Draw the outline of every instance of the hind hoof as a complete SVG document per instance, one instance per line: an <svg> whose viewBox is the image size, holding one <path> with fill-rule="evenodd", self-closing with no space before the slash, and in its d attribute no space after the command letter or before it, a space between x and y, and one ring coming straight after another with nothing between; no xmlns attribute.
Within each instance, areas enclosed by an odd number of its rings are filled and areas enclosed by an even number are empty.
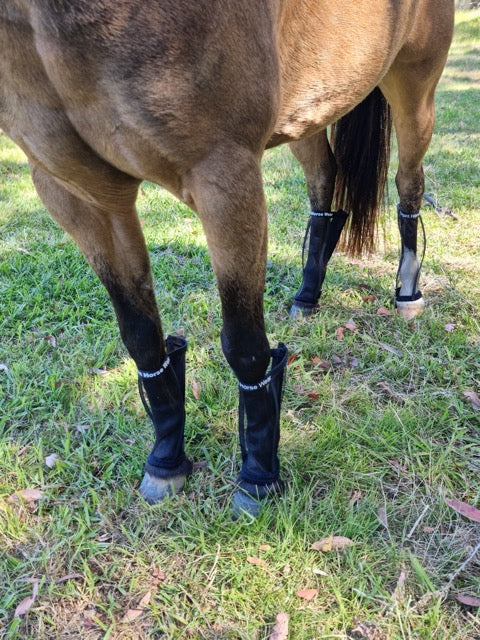
<svg viewBox="0 0 480 640"><path fill-rule="evenodd" d="M425 302L423 296L417 300L411 301L400 301L396 300L395 305L396 311L398 316L405 320L410 320L421 315L425 309Z"/></svg>
<svg viewBox="0 0 480 640"><path fill-rule="evenodd" d="M148 504L152 505L162 501L166 498L173 496L180 492L184 485L187 477L187 475L179 475L172 478L166 479L153 476L146 472L139 488L139 492Z"/></svg>
<svg viewBox="0 0 480 640"><path fill-rule="evenodd" d="M290 319L294 320L312 316L318 312L320 308L318 304L310 305L298 302L294 302L290 309L289 315Z"/></svg>

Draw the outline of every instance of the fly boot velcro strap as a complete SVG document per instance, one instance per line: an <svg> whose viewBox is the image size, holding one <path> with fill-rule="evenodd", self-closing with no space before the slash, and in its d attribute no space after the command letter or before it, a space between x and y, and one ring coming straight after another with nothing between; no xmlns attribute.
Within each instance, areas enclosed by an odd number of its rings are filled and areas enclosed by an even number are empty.
<svg viewBox="0 0 480 640"><path fill-rule="evenodd" d="M185 455L184 446L185 411L184 407L185 395L185 355L187 343L184 339L178 336L168 336L165 343L167 355L162 365L158 370L150 372L138 370L139 393L146 411L153 423L155 431L155 442L144 469L150 474L154 476L167 479L180 475L189 475L192 470L192 463Z"/></svg>
<svg viewBox="0 0 480 640"><path fill-rule="evenodd" d="M284 343L280 343L276 349L271 350L272 364L271 370L262 380L255 384L246 384L239 381L239 435L242 457L242 466L238 481L241 488L246 490L255 497L261 498L268 488L278 486L280 470L278 456L278 448L280 433L280 414L285 368L287 363L288 351Z"/></svg>

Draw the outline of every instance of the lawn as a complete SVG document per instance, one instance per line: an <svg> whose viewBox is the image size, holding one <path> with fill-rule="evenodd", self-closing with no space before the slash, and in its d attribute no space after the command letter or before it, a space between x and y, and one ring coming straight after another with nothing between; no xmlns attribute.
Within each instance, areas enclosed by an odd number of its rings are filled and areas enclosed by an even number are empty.
<svg viewBox="0 0 480 640"><path fill-rule="evenodd" d="M480 506L480 356L480 10L459 12L449 62L437 94L437 125L425 163L427 192L444 208L442 214L425 204L424 219L428 242L421 283L428 306L423 316L409 324L390 313L398 255L394 184L396 158L392 157L390 193L377 254L354 260L338 253L331 261L318 316L290 322L287 309L300 283L301 245L309 208L301 171L286 147L265 154L264 175L270 222L269 256L265 305L267 328L272 345L283 340L291 352L282 416L281 460L288 486L284 496L263 510L257 521L231 521L228 506L240 461L236 424L237 388L221 352L219 299L200 224L195 216L160 187L144 183L138 207L152 262L164 327L169 332L183 330L189 342L187 382L187 449L197 467L183 494L150 508L137 494L143 463L152 443L152 430L137 394L135 369L121 342L108 296L70 239L51 220L33 190L24 154L0 134L0 536L0 638L24 640L64 639L267 640L281 611L289 615L289 640L353 639L376 640L468 640L480 637L479 602L461 604L462 596L480 597L480 525L454 511L444 500L454 499ZM340 549L313 550L312 543L330 536L345 536L354 543Z"/></svg>

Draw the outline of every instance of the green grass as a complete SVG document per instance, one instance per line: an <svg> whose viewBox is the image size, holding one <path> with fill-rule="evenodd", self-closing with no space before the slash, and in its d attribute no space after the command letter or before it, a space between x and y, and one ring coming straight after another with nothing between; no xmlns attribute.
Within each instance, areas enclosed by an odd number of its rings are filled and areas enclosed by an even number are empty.
<svg viewBox="0 0 480 640"><path fill-rule="evenodd" d="M166 331L183 328L189 341L187 391L187 449L199 466L182 495L152 509L136 493L153 435L136 392L135 369L123 348L107 295L71 241L53 223L35 195L22 152L0 135L0 365L0 456L0 639L119 638L258 640L268 638L278 611L290 614L290 639L350 638L471 640L480 636L480 618L452 599L434 598L425 609L418 605L421 597L442 587L480 541L480 529L446 507L445 496L480 504L479 415L463 397L463 391L480 390L480 225L478 221L480 149L479 11L460 13L449 64L438 92L436 133L425 161L428 192L457 215L457 221L424 208L428 245L421 285L429 305L423 317L409 325L394 316L377 316L378 306L391 307L398 252L393 175L382 243L377 254L357 261L338 254L331 261L318 317L290 323L287 308L300 282L300 250L308 209L302 173L286 148L267 153L263 168L271 226L265 307L270 342L285 341L296 357L289 367L282 419L281 460L289 490L253 523L232 523L227 507L240 461L236 430L236 385L221 353L219 300L200 225L192 213L155 185L144 183L139 205L156 281L158 300ZM480 596L480 564L476 558L455 581L452 591ZM331 534L349 536L356 544L342 551L323 554L309 549L314 541ZM14 619L15 606L32 592L32 577L40 581L37 599L26 617ZM40 488L45 496L33 505L8 499L16 490ZM120 620L150 589L153 593L144 613L131 624ZM352 317L359 328L339 342L335 330ZM318 598L308 602L297 597L297 589L318 588ZM325 374L310 358L334 359L333 368ZM392 597L403 568L406 574L403 599ZM152 587L154 568L164 571L165 578ZM51 470L43 460L55 452L57 463ZM249 555L263 558L264 567L249 564ZM380 508L386 510L388 528L378 521ZM198 401L191 392L194 380L201 388ZM369 622L370 634L352 630ZM375 302L364 301L365 292L376 295Z"/></svg>

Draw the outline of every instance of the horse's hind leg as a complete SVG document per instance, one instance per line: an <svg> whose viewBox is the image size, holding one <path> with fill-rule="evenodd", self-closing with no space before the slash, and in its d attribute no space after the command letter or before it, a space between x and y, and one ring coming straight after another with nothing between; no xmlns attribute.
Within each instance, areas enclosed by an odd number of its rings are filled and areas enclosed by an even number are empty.
<svg viewBox="0 0 480 640"><path fill-rule="evenodd" d="M434 92L445 62L449 43L447 18L445 21L446 33L440 33L426 56L417 51L408 58L408 52L404 52L400 60L395 62L380 86L391 107L398 145L398 167L396 182L400 200L398 207L398 222L401 239L401 255L398 272L398 286L396 290L395 303L400 315L407 319L415 316L423 311L424 301L418 283L423 257L419 257L417 247L417 234L421 203L424 191L424 175L422 162L431 140L434 123Z"/></svg>
<svg viewBox="0 0 480 640"><path fill-rule="evenodd" d="M284 370L286 365L287 349L281 343L277 349L270 350L265 331L263 311L263 298L267 243L267 225L259 156L242 147L230 144L222 148L216 148L209 157L193 170L187 186L203 224L220 293L223 319L222 346L226 358L239 380L239 432L242 455L242 465L238 481L238 487L233 499L233 510L235 515L243 511L256 515L261 500L281 490L278 456L280 409ZM266 373L270 362L271 370Z"/></svg>
<svg viewBox="0 0 480 640"><path fill-rule="evenodd" d="M308 316L318 308L318 301L326 273L327 265L335 248L348 215L344 211L331 212L336 176L336 164L325 130L314 136L290 144L291 150L300 163L304 172L307 184L307 191L310 202L311 212L305 236L303 255L308 241L307 257L303 269L302 284L294 299L290 312L292 318L301 315Z"/></svg>
<svg viewBox="0 0 480 640"><path fill-rule="evenodd" d="M102 185L103 201L97 206L75 196L59 182L37 167L32 166L32 174L37 191L53 217L74 239L107 289L115 309L123 342L138 367L141 395L155 428L155 445L147 460L145 477L139 490L146 500L153 503L181 487L192 468L191 462L186 458L183 447L183 435L185 418L184 407L185 343L180 338L169 336L164 344L161 325L155 300L148 255L135 209L138 181L113 170L115 186L111 183Z"/></svg>

